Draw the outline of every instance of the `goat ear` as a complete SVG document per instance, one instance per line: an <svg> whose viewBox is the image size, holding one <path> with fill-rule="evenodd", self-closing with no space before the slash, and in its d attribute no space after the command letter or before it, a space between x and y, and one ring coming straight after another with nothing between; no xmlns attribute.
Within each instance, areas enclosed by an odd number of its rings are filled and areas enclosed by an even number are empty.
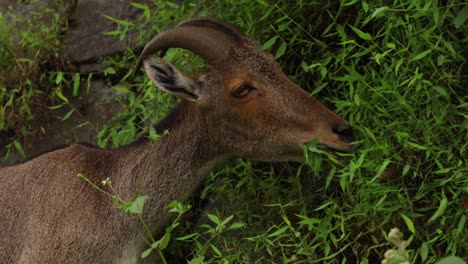
<svg viewBox="0 0 468 264"><path fill-rule="evenodd" d="M153 56L144 61L145 71L150 79L159 89L186 99L192 101L198 100L200 96L199 91L200 91L194 80L178 70L175 66L168 62L158 57Z"/></svg>

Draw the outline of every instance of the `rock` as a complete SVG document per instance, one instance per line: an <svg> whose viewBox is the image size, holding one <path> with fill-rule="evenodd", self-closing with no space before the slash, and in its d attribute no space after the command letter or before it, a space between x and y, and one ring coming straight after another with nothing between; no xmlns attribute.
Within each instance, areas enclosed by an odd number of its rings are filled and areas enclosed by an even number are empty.
<svg viewBox="0 0 468 264"><path fill-rule="evenodd" d="M65 39L66 45L66 49L65 54L75 62L80 63L96 59L97 57L109 55L124 51L126 46L133 48L136 46L133 40L138 32L129 33L124 41L120 41L118 36L112 36L104 35L104 32L112 31L116 29L118 25L104 16L108 16L137 23L142 11L130 5L130 2L147 3L149 6L151 1L119 0L108 1L96 0L78 0L77 4L70 18L70 27Z"/></svg>
<svg viewBox="0 0 468 264"><path fill-rule="evenodd" d="M0 13L5 14L10 13L15 16L23 18L25 17L32 18L33 11L44 15L40 18L47 24L49 24L53 21L52 17L53 13L55 12L58 13L61 18L67 18L69 12L72 7L74 0L64 0L61 2L57 2L50 0L44 0L34 1L31 3L17 3L20 1L12 0L2 0L0 3ZM44 12L44 8L50 8L55 11L53 12ZM4 16L4 19L11 20L9 16Z"/></svg>
<svg viewBox="0 0 468 264"><path fill-rule="evenodd" d="M70 101L70 102L80 113L73 113L71 117L63 121L61 119L67 112L72 109L68 106L64 106L56 111L54 111L49 115L34 121L31 126L40 129L29 142L32 148L28 149L28 156L34 156L40 153L68 144L75 142L96 142L98 132L95 128L99 128L121 110L120 105L113 101L117 93L115 90L107 88L103 80L92 80L90 86L89 95L87 89L85 82L82 82L79 95L74 98L70 91L65 90L64 94ZM78 127L85 122L89 122L91 124Z"/></svg>

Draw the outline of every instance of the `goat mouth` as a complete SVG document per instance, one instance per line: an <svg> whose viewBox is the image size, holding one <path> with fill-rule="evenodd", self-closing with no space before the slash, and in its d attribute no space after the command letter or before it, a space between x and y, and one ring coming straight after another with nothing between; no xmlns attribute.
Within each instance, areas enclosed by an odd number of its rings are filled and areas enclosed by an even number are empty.
<svg viewBox="0 0 468 264"><path fill-rule="evenodd" d="M329 150L340 152L348 153L353 152L356 148L357 147L356 145L352 143L348 143L347 145L346 143L346 147L343 147L331 144L321 144L324 146Z"/></svg>

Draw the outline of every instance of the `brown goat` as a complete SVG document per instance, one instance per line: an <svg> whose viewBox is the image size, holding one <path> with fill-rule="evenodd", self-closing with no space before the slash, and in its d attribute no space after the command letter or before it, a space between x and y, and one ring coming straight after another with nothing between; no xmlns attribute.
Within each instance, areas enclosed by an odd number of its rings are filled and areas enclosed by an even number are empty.
<svg viewBox="0 0 468 264"><path fill-rule="evenodd" d="M110 199L77 176L81 172L97 185L109 176L117 193L127 200L136 192L150 196L145 206L143 216L153 232L157 233L167 222L169 215L165 206L174 200L186 200L200 184L205 176L219 162L235 156L266 161L303 161L303 144L315 138L320 143L334 149L345 151L351 150L352 132L344 120L325 107L289 80L271 56L262 52L256 43L232 25L211 18L201 17L188 20L154 37L146 46L140 57L137 66L144 64L147 75L160 89L180 97L182 101L170 114L157 125L157 131L170 131L158 142L145 140L117 149L102 149L76 144L47 153L21 164L0 168L0 225L3 231L0 237L0 263L103 263L129 263L131 257L140 253L146 246L136 229L134 221L115 207ZM184 48L194 52L207 61L208 70L196 79L186 76L171 64L151 54L170 48Z"/></svg>

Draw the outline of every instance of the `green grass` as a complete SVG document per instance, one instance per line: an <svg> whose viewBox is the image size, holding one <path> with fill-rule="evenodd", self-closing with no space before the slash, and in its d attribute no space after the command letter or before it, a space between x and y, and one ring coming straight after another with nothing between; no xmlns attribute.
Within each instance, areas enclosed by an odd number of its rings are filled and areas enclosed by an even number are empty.
<svg viewBox="0 0 468 264"><path fill-rule="evenodd" d="M70 65L65 60L59 56L59 52L63 46L62 39L62 34L67 28L66 19L57 12L64 3L54 2L49 8L39 5L32 9L24 16L17 15L11 10L4 14L0 14L0 132L4 132L10 136L11 143L7 145L6 158L9 158L9 152L18 152L23 156L25 155L21 142L26 143L34 136L30 124L33 119L39 117L48 110L47 106L54 104L54 93L62 88L54 83L58 71L69 69Z"/></svg>
<svg viewBox="0 0 468 264"><path fill-rule="evenodd" d="M328 153L311 143L306 149L310 157L308 164L282 163L270 164L241 160L222 165L208 176L196 199L189 201L197 207L198 223L186 218L172 232L171 240L164 253L169 260L190 260L194 263L380 263L386 251L394 246L385 239L389 230L397 226L411 243L406 249L410 263L433 263L445 256L457 255L467 260L468 237L466 223L468 191L467 149L468 145L468 113L465 52L468 30L465 19L468 15L468 9L462 1L453 1L449 4L435 1L394 1L390 4L383 1L295 1L223 1L186 2L181 6L164 2L155 10L140 6L144 23L136 25L117 23L115 34L124 38L126 32L135 30L142 32L141 45L155 34L154 29L163 30L193 15L212 15L235 24L259 41L262 46L276 57L292 80L344 117L353 125L360 144L353 154ZM126 74L118 86L123 92L119 100L128 107L101 130L99 141L100 146L119 146L148 133L147 119L154 125L177 101L152 87L144 75L133 76ZM187 73L196 74L203 66L202 61L186 51L173 50L166 57ZM134 61L137 55L130 51L113 64L115 71L109 71L110 78L115 72L128 71L121 61ZM152 25L152 30L142 30L145 25Z"/></svg>

